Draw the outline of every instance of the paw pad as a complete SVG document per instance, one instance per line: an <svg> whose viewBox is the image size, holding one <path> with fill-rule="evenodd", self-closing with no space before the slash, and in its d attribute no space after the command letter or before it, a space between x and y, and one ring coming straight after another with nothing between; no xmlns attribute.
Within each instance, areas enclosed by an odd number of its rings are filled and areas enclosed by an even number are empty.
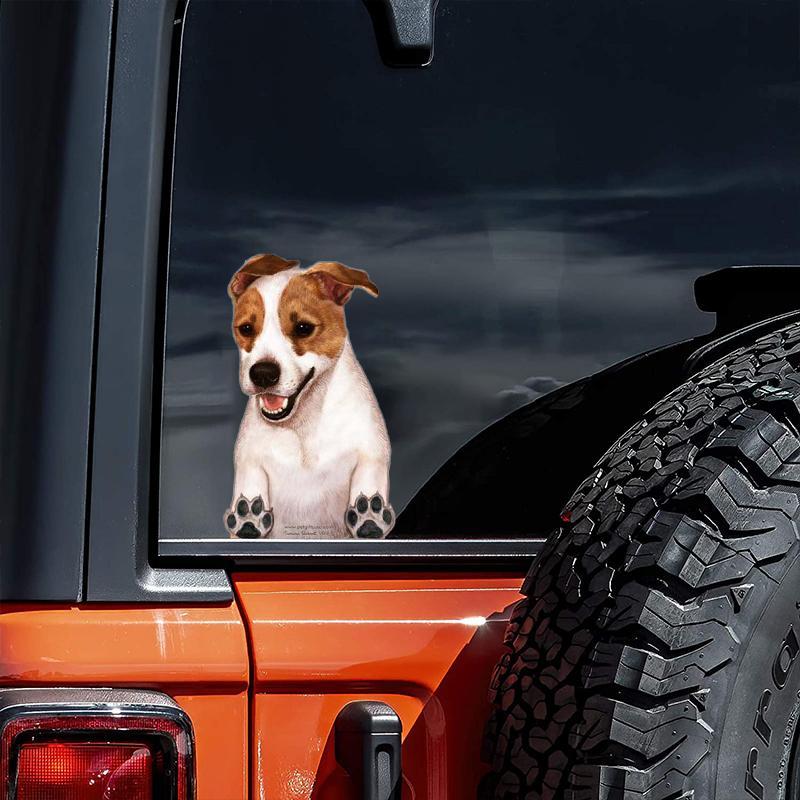
<svg viewBox="0 0 800 800"><path fill-rule="evenodd" d="M241 495L232 508L226 511L224 520L226 528L231 536L242 538L265 538L272 529L274 520L271 509L265 510L264 500L259 496L249 500Z"/></svg>
<svg viewBox="0 0 800 800"><path fill-rule="evenodd" d="M354 504L345 512L345 521L348 531L357 538L369 538L378 539L386 536L394 525L395 519L393 510L380 494L376 494L369 498L362 494L358 496Z"/></svg>

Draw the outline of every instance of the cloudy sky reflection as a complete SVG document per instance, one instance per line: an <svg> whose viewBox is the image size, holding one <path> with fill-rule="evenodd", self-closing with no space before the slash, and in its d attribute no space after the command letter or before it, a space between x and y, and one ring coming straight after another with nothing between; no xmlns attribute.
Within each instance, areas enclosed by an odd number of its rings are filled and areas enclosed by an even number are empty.
<svg viewBox="0 0 800 800"><path fill-rule="evenodd" d="M367 270L382 291L378 300L356 295L347 308L351 338L380 400L393 441L392 496L398 510L455 450L488 423L541 394L635 353L708 330L712 321L693 306L692 281L703 272L734 263L798 263L800 256L798 4L711 0L698 9L694 3L440 1L435 62L429 70L391 70L380 65L368 16L360 0L242 3L225 1L189 4L180 95L169 286L161 510L161 536L218 535L232 480L231 450L244 402L236 383L236 352L229 335L230 305L224 290L229 276L247 255L267 250L305 262L332 258Z"/></svg>

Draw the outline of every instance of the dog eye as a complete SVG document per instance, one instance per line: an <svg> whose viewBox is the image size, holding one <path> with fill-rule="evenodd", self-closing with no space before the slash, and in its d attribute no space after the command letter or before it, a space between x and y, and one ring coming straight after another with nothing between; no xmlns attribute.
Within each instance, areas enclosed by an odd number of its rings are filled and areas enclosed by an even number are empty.
<svg viewBox="0 0 800 800"><path fill-rule="evenodd" d="M253 326L249 323L245 323L237 327L240 334L247 337L253 335Z"/></svg>
<svg viewBox="0 0 800 800"><path fill-rule="evenodd" d="M315 331L315 325L306 321L297 321L294 326L294 335L299 338L304 338L309 336Z"/></svg>

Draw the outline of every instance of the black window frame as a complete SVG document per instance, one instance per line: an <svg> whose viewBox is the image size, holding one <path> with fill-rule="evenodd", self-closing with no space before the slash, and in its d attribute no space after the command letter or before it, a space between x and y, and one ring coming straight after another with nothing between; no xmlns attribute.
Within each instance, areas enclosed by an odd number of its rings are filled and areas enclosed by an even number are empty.
<svg viewBox="0 0 800 800"><path fill-rule="evenodd" d="M90 2L56 3L43 0L4 4L0 12L0 66L3 81L0 144L2 211L0 215L0 373L0 602L75 602L84 599L86 507L90 465L95 290L99 272L102 229L106 107L114 22L113 4Z"/></svg>
<svg viewBox="0 0 800 800"><path fill-rule="evenodd" d="M84 600L103 602L231 602L233 594L228 575L217 565L160 564L151 532L152 480L153 389L159 366L155 357L160 255L165 244L161 223L169 204L163 203L162 188L169 183L169 168L164 156L169 150L170 67L179 39L183 0L167 0L161 4L142 4L132 0L116 0L109 92L107 107L107 162L105 172L105 209L97 308L93 430L91 446L91 484L85 553Z"/></svg>
<svg viewBox="0 0 800 800"><path fill-rule="evenodd" d="M499 571L523 569L540 550L545 539L462 539L358 541L239 540L208 538L162 539L158 536L158 483L161 425L161 392L164 352L166 280L170 230L172 161L179 85L181 40L188 2L171 0L159 6L119 0L112 99L102 282L100 293L88 562L88 599L117 599L127 584L141 597L193 600L225 599L231 590L218 569L201 569L199 565L309 568L440 569L446 566L470 570ZM177 587L179 568L185 569Z"/></svg>

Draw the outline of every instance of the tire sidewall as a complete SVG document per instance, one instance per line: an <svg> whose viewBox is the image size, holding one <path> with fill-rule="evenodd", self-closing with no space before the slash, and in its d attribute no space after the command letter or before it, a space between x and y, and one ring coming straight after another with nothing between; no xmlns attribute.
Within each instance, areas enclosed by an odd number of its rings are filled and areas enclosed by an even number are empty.
<svg viewBox="0 0 800 800"><path fill-rule="evenodd" d="M716 790L712 797L758 800L787 800L787 787L790 782L791 757L800 719L800 567L800 553L795 551L778 587L768 579L760 586L753 586L740 611L737 628L748 622L747 600L755 601L753 611L763 608L751 625L749 637L743 640L744 649L732 685L722 726L716 769ZM759 588L762 595L772 590L765 605L758 603ZM716 702L711 695L709 703Z"/></svg>

